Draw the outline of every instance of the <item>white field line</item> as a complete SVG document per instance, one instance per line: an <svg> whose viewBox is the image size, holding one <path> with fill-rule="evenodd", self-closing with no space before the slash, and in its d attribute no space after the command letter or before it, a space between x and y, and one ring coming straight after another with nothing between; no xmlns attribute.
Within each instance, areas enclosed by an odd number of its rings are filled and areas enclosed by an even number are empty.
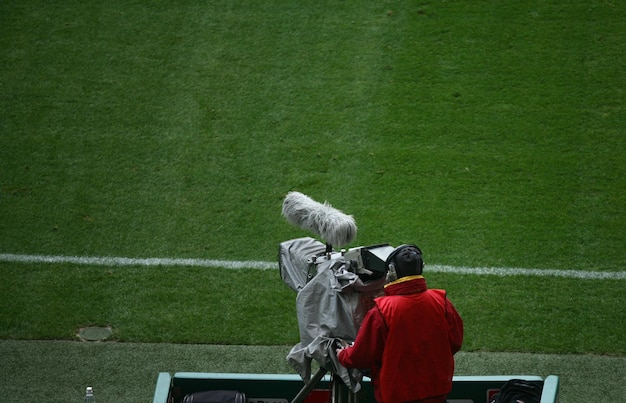
<svg viewBox="0 0 626 403"><path fill-rule="evenodd" d="M27 255L7 254L0 254L0 261L7 262L34 263L69 263L83 265L118 266L192 266L235 269L249 268L265 270L277 268L277 263L258 261L238 261L195 259L157 258L136 258L114 257L95 257L61 256Z"/></svg>
<svg viewBox="0 0 626 403"><path fill-rule="evenodd" d="M112 266L172 266L203 267L233 269L250 269L269 270L278 269L278 263L265 261L240 261L203 259L147 258L103 257L59 256L7 254L0 254L0 262L31 263L68 263L81 265ZM425 270L429 272L461 274L468 275L522 276L556 277L571 278L587 280L626 280L626 271L617 272L543 269L513 268L483 267L478 268L435 265L426 265Z"/></svg>

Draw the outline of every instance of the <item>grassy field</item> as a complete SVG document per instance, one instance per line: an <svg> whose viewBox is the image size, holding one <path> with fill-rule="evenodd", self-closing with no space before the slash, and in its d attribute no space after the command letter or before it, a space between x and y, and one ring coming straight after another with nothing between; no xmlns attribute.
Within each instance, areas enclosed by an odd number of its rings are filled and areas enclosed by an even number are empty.
<svg viewBox="0 0 626 403"><path fill-rule="evenodd" d="M167 267L97 267L48 264L5 264L0 289L3 312L1 319L0 339L74 339L80 327L91 325L113 326L114 340L126 342L166 342L259 345L295 345L298 341L298 326L295 311L295 293L281 281L277 270L273 271ZM506 351L560 353L626 354L623 311L619 308L624 301L624 280L587 280L544 277L501 277L434 273L427 276L431 287L444 288L465 320L464 351Z"/></svg>
<svg viewBox="0 0 626 403"><path fill-rule="evenodd" d="M626 135L625 130L626 6L606 1L537 2L438 1L434 2L344 1L240 3L110 1L102 3L67 1L56 4L29 0L0 2L0 254L275 261L279 242L308 234L288 225L280 215L281 200L289 190L298 190L355 216L360 231L353 245L416 243L424 250L427 265L545 269L582 272L623 272L626 264ZM8 347L15 341L74 340L80 326L111 325L114 340L127 343L198 343L210 345L289 346L298 341L293 294L274 271L188 267L101 266L0 261L0 337ZM600 354L613 362L591 382L624 377L626 284L621 280L526 276L507 277L430 273L430 286L445 288L466 321L465 353L470 354ZM38 356L25 352L3 368L5 373ZM614 397L619 395L619 382L611 382ZM566 401L581 401L571 391ZM75 343L60 343L73 352Z"/></svg>

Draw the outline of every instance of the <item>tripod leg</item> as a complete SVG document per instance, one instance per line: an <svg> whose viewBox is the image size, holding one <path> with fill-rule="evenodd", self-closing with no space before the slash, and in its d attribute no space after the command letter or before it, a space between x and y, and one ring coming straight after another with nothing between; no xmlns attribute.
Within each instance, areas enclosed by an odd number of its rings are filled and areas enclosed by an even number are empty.
<svg viewBox="0 0 626 403"><path fill-rule="evenodd" d="M333 373L331 380L331 403L358 403L358 395L350 390L343 382L341 378L334 374Z"/></svg>
<svg viewBox="0 0 626 403"><path fill-rule="evenodd" d="M342 393L342 389L343 383L340 378L333 374L331 380L332 391L331 392L331 402L334 403L345 403L344 401L344 397Z"/></svg>
<svg viewBox="0 0 626 403"><path fill-rule="evenodd" d="M323 368L319 368L318 370L309 381L298 393L294 398L291 403L299 403L303 402L316 385L323 377L326 374L327 370Z"/></svg>

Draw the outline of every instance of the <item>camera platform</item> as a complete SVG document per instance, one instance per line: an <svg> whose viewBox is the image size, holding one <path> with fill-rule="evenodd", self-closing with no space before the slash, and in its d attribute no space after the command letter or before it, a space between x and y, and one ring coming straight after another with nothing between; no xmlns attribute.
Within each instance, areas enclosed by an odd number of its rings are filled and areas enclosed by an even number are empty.
<svg viewBox="0 0 626 403"><path fill-rule="evenodd" d="M246 394L248 403L293 403L300 393L304 399L300 402L309 403L327 403L332 392L332 378L327 374L316 372L316 382L313 377L305 386L307 390L303 392L303 382L300 376L293 374L261 374L180 372L173 374L162 372L158 376L152 403L180 403L185 394L209 390L237 390ZM448 403L487 403L509 379L521 379L542 386L541 403L556 403L558 400L559 376L550 375L544 378L530 375L507 375L503 376L454 376L451 392L448 396ZM376 403L369 378L364 378L362 388L356 395L360 403ZM341 398L348 399L347 394L342 394Z"/></svg>

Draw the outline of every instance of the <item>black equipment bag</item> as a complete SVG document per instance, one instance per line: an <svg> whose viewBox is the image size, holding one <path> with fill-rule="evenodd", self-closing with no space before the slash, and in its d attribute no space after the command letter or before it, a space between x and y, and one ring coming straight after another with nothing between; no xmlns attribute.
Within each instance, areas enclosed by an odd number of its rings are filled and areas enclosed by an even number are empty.
<svg viewBox="0 0 626 403"><path fill-rule="evenodd" d="M192 393L187 395L183 398L182 403L246 403L246 396L243 392L228 390L216 390L212 391L205 391Z"/></svg>
<svg viewBox="0 0 626 403"><path fill-rule="evenodd" d="M490 403L540 403L542 391L542 387L534 383L518 379L511 379L504 384L500 390L490 401Z"/></svg>

